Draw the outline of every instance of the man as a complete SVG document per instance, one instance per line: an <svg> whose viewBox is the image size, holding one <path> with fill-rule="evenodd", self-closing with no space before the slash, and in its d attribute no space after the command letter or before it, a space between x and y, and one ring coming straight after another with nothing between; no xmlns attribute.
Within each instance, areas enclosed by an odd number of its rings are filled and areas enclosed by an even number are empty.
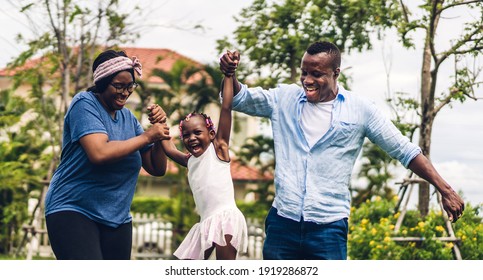
<svg viewBox="0 0 483 280"><path fill-rule="evenodd" d="M233 110L251 115L270 118L272 124L276 163L274 184L276 189L275 199L265 222L266 236L263 251L263 259L347 259L348 218L350 213L350 197L349 186L352 169L366 137L419 176L434 185L441 194L444 209L453 223L461 216L464 209L464 202L443 179L424 155L419 147L409 141L374 105L355 94L344 89L337 81L340 72L341 54L336 46L328 42L316 42L309 46L302 59L300 80L302 86L283 84L268 90L260 88L250 88L238 82L233 75L236 94L233 101ZM238 63L239 54L233 55L225 54L220 59L220 69L224 74L234 74Z"/></svg>

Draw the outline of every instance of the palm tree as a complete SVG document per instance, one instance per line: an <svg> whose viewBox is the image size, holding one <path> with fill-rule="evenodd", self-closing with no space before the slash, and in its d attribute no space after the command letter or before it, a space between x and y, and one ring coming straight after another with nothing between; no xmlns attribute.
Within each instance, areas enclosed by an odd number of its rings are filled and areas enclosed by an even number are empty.
<svg viewBox="0 0 483 280"><path fill-rule="evenodd" d="M165 87L151 90L155 101L161 105L172 122L176 123L181 117L187 114L189 106L193 103L187 97L189 94L189 90L190 86L188 82L195 74L199 73L200 69L192 64L183 60L177 60L170 71L166 71L159 69L153 69L153 75L161 78L165 83Z"/></svg>
<svg viewBox="0 0 483 280"><path fill-rule="evenodd" d="M252 164L260 169L260 174L264 174L268 172L273 174L275 167L274 143L272 138L261 135L258 135L247 139L247 140L238 153L240 161L244 164ZM256 203L266 206L267 210L271 205L275 195L272 182L258 184L257 189L249 191L256 194L258 198Z"/></svg>
<svg viewBox="0 0 483 280"><path fill-rule="evenodd" d="M9 253L13 247L18 247L19 236L21 227L28 219L27 205L28 199L32 192L41 190L42 186L42 180L46 172L46 167L41 163L46 161L44 151L50 144L41 137L42 129L38 125L36 117L30 119L23 117L33 105L22 99L13 95L13 91L2 91L0 94L0 136L2 139L0 142L0 174L0 253Z"/></svg>

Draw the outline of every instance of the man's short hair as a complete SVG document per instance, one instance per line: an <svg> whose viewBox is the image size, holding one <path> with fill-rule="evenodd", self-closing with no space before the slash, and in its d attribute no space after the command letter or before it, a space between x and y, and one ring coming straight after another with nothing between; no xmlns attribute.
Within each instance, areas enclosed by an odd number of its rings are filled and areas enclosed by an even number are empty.
<svg viewBox="0 0 483 280"><path fill-rule="evenodd" d="M332 59L332 66L334 70L338 68L340 68L341 60L341 54L339 49L335 44L325 41L320 41L313 43L308 47L306 51L309 55L313 55L321 53L327 53Z"/></svg>

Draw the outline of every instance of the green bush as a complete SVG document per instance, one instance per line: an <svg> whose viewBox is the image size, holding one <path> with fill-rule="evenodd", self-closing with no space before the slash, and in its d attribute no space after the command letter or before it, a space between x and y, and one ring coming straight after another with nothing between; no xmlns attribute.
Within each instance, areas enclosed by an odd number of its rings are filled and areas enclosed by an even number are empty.
<svg viewBox="0 0 483 280"><path fill-rule="evenodd" d="M170 199L162 197L143 197L135 196L132 203L131 207L131 211L135 213L161 214L172 212L168 210L170 209L172 203Z"/></svg>
<svg viewBox="0 0 483 280"><path fill-rule="evenodd" d="M247 219L249 218L261 221L263 221L266 217L268 213L270 207L268 207L264 204L262 204L255 202L237 202L237 206Z"/></svg>
<svg viewBox="0 0 483 280"><path fill-rule="evenodd" d="M349 231L348 254L350 259L405 260L437 260L454 259L453 248L454 244L450 242L445 242L435 239L435 237L447 237L444 221L441 211L432 209L426 218L422 219L417 210L408 210L401 226L398 232L394 232L395 225L400 213L394 211L397 199L388 200L377 197L362 204L356 209L352 207L349 225ZM466 204L464 215L453 226L456 237L461 240L458 244L463 259L483 259L483 230L482 217L478 215L482 205L475 207ZM420 242L394 241L392 237L421 237L425 239Z"/></svg>

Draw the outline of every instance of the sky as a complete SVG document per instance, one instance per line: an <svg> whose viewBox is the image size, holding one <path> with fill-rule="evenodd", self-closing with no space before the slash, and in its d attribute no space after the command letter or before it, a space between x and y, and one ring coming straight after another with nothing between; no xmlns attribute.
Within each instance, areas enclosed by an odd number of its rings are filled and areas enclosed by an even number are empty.
<svg viewBox="0 0 483 280"><path fill-rule="evenodd" d="M220 54L216 50L216 40L231 34L236 29L236 22L232 19L242 8L250 5L251 0L241 1L211 0L207 1L191 0L164 0L160 1L138 1L146 10L146 16L142 18L143 23L157 25L144 31L133 46L140 47L168 48L202 63L212 63L217 61ZM474 205L483 203L483 100L475 101L469 100L463 104L455 103L453 108L445 107L437 117L433 129L431 152L431 159L435 167L447 182L457 191L462 191L464 199ZM389 82L391 92L401 91L408 92L415 98L420 86L421 47L419 43L414 50L403 49L394 34L389 34L381 41L374 40L374 46L372 50L359 53L343 54L341 70L352 77L351 89L356 92L372 100L390 116L390 111L385 101L388 85L388 76L385 65L390 65ZM14 39L17 33L29 34L24 17L8 4L0 6L0 26L9 26L0 32L0 67L3 67L22 50L22 46L16 43ZM453 15L449 24L443 23L441 30L445 31L439 40L442 46L447 45L449 41L447 37L452 31L459 32L462 26L459 21L471 16L463 12ZM192 26L200 23L205 27L204 31L189 32L171 26ZM443 67L439 86L442 90L450 79L449 70ZM483 88L479 87L477 95L483 99ZM406 172L400 171L397 178L402 178ZM417 34L415 42L421 42L421 37ZM416 200L416 193L412 193Z"/></svg>

